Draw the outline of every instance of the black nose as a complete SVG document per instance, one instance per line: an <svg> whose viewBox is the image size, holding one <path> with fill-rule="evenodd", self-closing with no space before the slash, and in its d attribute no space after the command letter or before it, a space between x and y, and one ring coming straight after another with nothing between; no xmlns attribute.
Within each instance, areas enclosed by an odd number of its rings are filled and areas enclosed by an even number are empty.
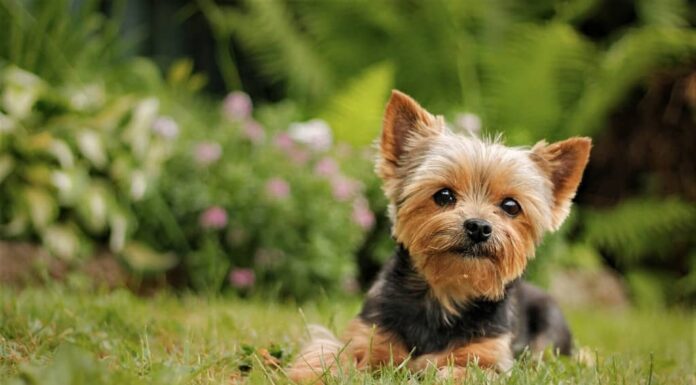
<svg viewBox="0 0 696 385"><path fill-rule="evenodd" d="M469 219L464 222L464 227L466 232L471 240L475 243L483 242L489 239L492 233L492 227L490 223L484 220L480 219Z"/></svg>

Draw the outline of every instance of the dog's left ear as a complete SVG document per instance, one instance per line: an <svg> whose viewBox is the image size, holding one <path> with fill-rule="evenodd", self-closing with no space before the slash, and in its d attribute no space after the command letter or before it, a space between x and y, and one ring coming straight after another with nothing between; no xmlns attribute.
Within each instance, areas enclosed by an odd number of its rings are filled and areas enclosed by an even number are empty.
<svg viewBox="0 0 696 385"><path fill-rule="evenodd" d="M432 115L409 96L397 90L393 90L385 111L382 134L380 140L380 159L378 160L377 171L380 177L385 181L396 178L396 169L403 163L403 159L421 140L429 137L436 136L444 131L445 127L443 119Z"/></svg>
<svg viewBox="0 0 696 385"><path fill-rule="evenodd" d="M555 231L559 228L570 212L570 207L589 159L591 144L591 139L587 137L575 137L562 141L548 144L544 141L538 142L532 149L532 158L547 176L552 184L553 196L551 229Z"/></svg>

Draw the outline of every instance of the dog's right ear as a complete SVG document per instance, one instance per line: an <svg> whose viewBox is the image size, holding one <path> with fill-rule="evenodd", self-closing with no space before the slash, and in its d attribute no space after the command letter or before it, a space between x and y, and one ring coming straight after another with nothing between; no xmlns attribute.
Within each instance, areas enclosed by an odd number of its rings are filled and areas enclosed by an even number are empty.
<svg viewBox="0 0 696 385"><path fill-rule="evenodd" d="M425 138L438 135L444 131L445 125L442 119L432 115L409 96L397 90L393 90L386 108L383 125L383 129L380 142L380 158L377 165L377 174L385 181L396 178L396 170L403 156L409 152L419 141Z"/></svg>

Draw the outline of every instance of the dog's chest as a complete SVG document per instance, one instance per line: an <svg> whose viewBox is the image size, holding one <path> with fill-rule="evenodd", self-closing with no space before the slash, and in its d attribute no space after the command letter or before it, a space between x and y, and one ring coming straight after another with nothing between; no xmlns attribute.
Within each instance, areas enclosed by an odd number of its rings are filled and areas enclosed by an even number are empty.
<svg viewBox="0 0 696 385"><path fill-rule="evenodd" d="M398 336L409 351L416 355L437 352L454 345L466 344L480 338L492 338L511 332L513 328L512 321L514 317L511 310L515 303L510 294L514 291L517 281L512 282L506 287L504 299L498 301L482 300L475 300L460 308L457 315L449 315L430 293L427 284L415 272L405 249L401 248L399 253L386 264L375 286L375 290L371 290L360 314L361 318L369 324L375 324L385 330Z"/></svg>
<svg viewBox="0 0 696 385"><path fill-rule="evenodd" d="M510 332L510 320L505 301L496 302L484 301L478 301L471 304L457 316L447 316L438 305L425 302L420 306L400 306L398 302L385 304L380 318L377 322L380 326L398 335L413 354L417 355L441 351L450 346L462 344L484 337L491 338Z"/></svg>

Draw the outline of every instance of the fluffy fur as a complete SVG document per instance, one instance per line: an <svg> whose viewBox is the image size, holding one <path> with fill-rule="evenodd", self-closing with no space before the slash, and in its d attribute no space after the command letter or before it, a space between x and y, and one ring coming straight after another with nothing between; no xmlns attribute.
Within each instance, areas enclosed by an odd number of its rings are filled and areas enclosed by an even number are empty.
<svg viewBox="0 0 696 385"><path fill-rule="evenodd" d="M407 366L416 372L432 364L446 375L462 376L467 363L473 360L482 367L503 371L510 369L513 354L527 348L539 352L551 346L557 353L570 354L571 337L562 315L550 297L538 289L521 281L520 277L545 232L556 230L565 219L589 157L591 143L588 138L574 138L551 144L540 142L531 148L510 148L495 140L487 140L451 133L441 117L433 116L407 95L394 90L386 109L376 168L389 202L389 215L393 222L392 235L399 246L395 255L384 267L367 296L363 309L340 340L325 334L309 344L289 370L290 377L296 380L315 380L345 364L355 363L358 368L374 368L389 363L400 364L407 360ZM465 231L464 222L470 219L485 221L493 231L485 241L476 241ZM445 205L438 204L434 197L441 189L449 189L455 200ZM505 199L514 199L522 210L513 216L502 209ZM455 371L443 371L450 364L454 365Z"/></svg>

